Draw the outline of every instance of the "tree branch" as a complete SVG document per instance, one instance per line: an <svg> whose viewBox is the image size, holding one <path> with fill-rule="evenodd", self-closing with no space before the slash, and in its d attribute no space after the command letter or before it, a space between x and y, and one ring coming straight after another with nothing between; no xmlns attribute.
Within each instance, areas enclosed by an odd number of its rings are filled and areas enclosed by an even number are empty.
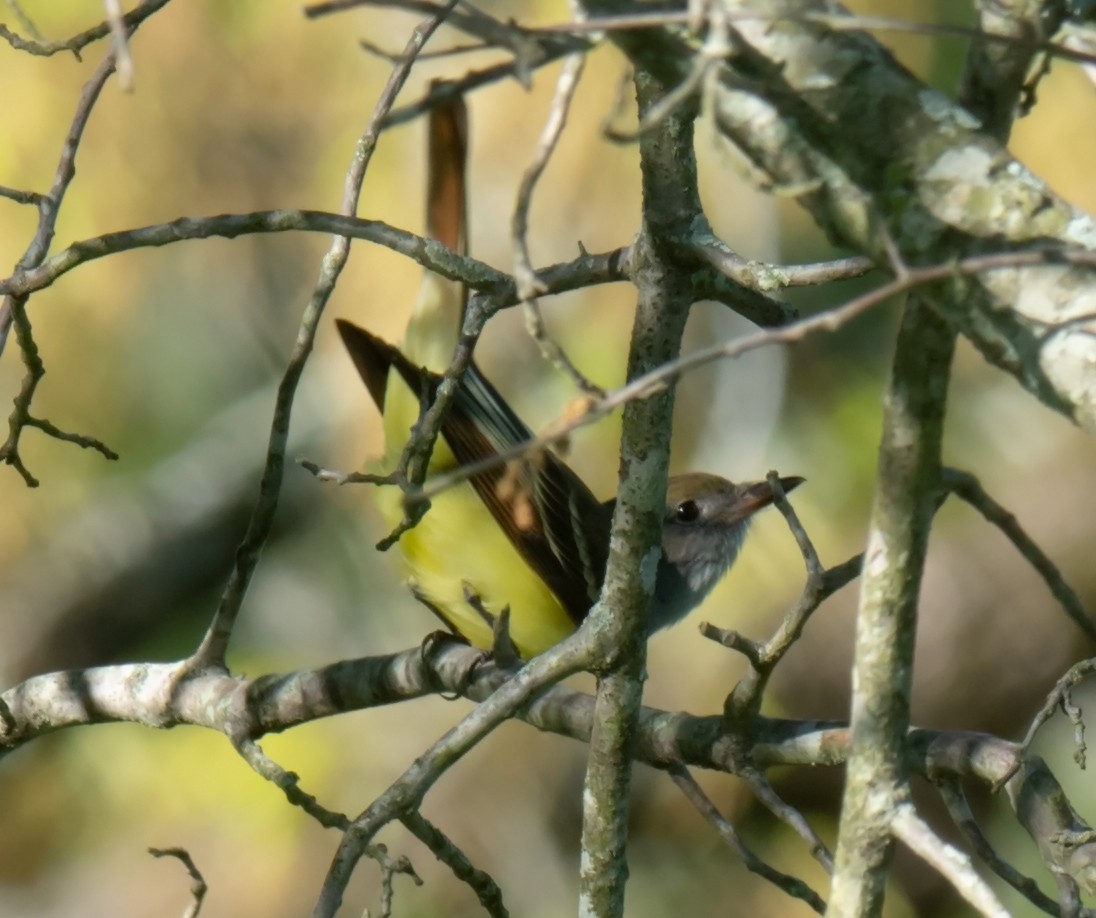
<svg viewBox="0 0 1096 918"><path fill-rule="evenodd" d="M883 435L857 614L850 753L836 856L837 867L830 905L836 915L876 914L882 905L887 866L893 845L892 820L897 807L907 804L909 791L904 765L904 744L908 728L917 606L926 547L937 498L944 413L955 334L918 296L908 304L898 336L891 377L884 404Z"/></svg>
<svg viewBox="0 0 1096 918"><path fill-rule="evenodd" d="M795 190L797 198L833 240L882 261L886 257L880 231L885 227L905 262L915 265L975 255L990 249L1020 249L1053 241L1094 248L1096 221L1062 199L1015 160L961 108L916 79L867 33L834 30L807 18L831 12L822 0L780 0L755 19L734 14L752 12L746 0L727 3L736 44L734 54L721 66L707 98L720 132L778 186ZM979 276L973 283L954 282L953 295L941 297L939 307L952 325L973 342L987 360L1013 375L1030 392L1092 433L1096 431L1096 375L1088 371L1096 357L1096 281L1091 270L1058 266ZM696 51L679 27L653 27L611 32L611 37L637 66L648 68L670 87L687 80ZM589 0L585 7L595 17L633 11L629 0ZM783 14L780 29L771 26Z"/></svg>
<svg viewBox="0 0 1096 918"><path fill-rule="evenodd" d="M399 654L345 661L316 669L244 679L214 671L195 673L186 662L118 665L34 676L0 694L0 758L46 734L81 725L124 721L162 729L185 724L222 732L240 749L242 737L256 738L322 718L412 699L436 692L461 693L474 700L492 699L511 674L483 662L479 650L447 641L427 652L417 647ZM1018 745L982 733L914 730L907 735L904 755L907 768L932 780L973 779L988 788L1002 783L1018 819L1037 844L1050 872L1074 877L1089 895L1096 891L1096 843L1045 764ZM662 769L693 765L732 774L753 768L839 766L846 761L850 733L841 723L759 719L746 752L720 715L700 716L642 708L634 752L637 760ZM521 685L503 703L523 720L541 730L588 743L593 729L595 698L559 685L534 687L549 668L558 677L558 661L535 675L528 666L517 678Z"/></svg>
<svg viewBox="0 0 1096 918"><path fill-rule="evenodd" d="M625 407L618 492L606 576L601 598L589 616L599 642L597 705L583 795L582 861L579 896L581 912L606 917L623 914L631 766L645 670L648 611L655 583L653 573L659 559L674 396L672 387L645 401L631 401ZM692 135L695 111L680 109L639 140L643 203L641 229L633 250L633 279L637 289L637 304L629 354L628 375L631 380L677 357L691 300L680 270L674 265L668 240L701 213ZM634 76L640 119L661 101L668 88L642 70Z"/></svg>
<svg viewBox="0 0 1096 918"><path fill-rule="evenodd" d="M337 235L323 261L315 289L303 312L296 341L290 355L277 393L258 499L244 536L235 554L235 563L206 634L193 659L196 667L223 667L230 638L261 553L269 537L281 494L291 413L299 382L312 349L317 328L350 252L350 237ZM443 21L446 12L457 0L453 1L437 15L422 22L414 29L405 51L404 60L395 66L366 127L359 139L345 176L341 213L348 218L356 211L365 176L379 137L381 124L409 75L416 54Z"/></svg>

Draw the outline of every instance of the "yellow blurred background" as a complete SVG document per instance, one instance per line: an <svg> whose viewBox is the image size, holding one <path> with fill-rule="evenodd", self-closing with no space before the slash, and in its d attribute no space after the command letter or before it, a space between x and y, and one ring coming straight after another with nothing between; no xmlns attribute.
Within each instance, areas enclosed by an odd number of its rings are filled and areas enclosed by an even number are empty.
<svg viewBox="0 0 1096 918"><path fill-rule="evenodd" d="M122 455L117 464L28 430L21 453L42 487L31 491L12 469L0 469L0 683L6 688L35 672L129 660L181 658L193 650L214 607L255 495L275 388L328 238L277 234L151 248L87 263L31 298L29 311L48 371L34 409L62 428L98 436ZM191 2L170 4L134 37L135 91L108 84L91 117L57 228L55 250L77 239L181 217L285 207L337 210L345 167L390 68L358 47L360 37L398 52L417 18L366 8L307 22L296 4ZM122 724L48 736L0 764L0 915L175 915L188 899L182 867L145 854L147 846L186 846L211 885L204 915L306 914L337 843L250 771L222 737L189 728L161 733ZM863 546L895 307L891 305L835 335L704 370L680 386L673 464L747 479L773 469L808 477L794 501L825 562L839 563ZM948 503L935 528L923 598L914 718L920 726L984 729L1018 737L1056 676L1090 649L1007 543L971 510ZM249 595L230 659L237 672L256 675L411 647L436 624L402 589L398 562L371 549L384 533L365 488L335 488L289 466L278 526ZM583 748L511 723L459 764L430 794L423 810L501 884L513 915L554 916L574 912ZM973 472L1012 510L1095 608L1096 446L963 345L955 362L946 459ZM626 63L608 46L592 53L567 131L534 199L530 244L538 265L629 243L639 215L637 153L600 135ZM384 250L357 242L329 310L294 413L290 455L349 470L380 451L378 419L332 332L330 318L343 315L397 340L419 280L418 267ZM659 774L637 772L629 915L800 915L808 911L750 878ZM799 593L802 563L777 513L759 519L739 565L696 618L652 641L646 700L657 707L714 713L742 667L736 658L697 637L700 618L762 637ZM307 725L262 745L326 806L356 814L468 707L432 699ZM471 249L478 258L510 270L509 214L549 106L558 64L537 74L529 91L511 80L474 93L471 106ZM0 145L0 185L45 191L82 87L106 50L100 42L82 55L41 58L0 47L6 141ZM787 263L835 255L795 204L756 193L743 164L702 122L696 131L704 200L715 229L744 256ZM1074 66L1057 62L1011 144L1017 156L1078 207L1096 211L1094 88ZM780 671L769 710L794 717L845 717L855 588L822 608ZM633 293L623 284L544 302L550 330L594 381L614 386L624 375ZM556 416L573 392L541 359L515 311L489 325L479 361L534 428ZM359 215L422 231L423 125L415 123L385 133L366 181ZM396 879L397 915L476 915L475 899L401 829L381 839L413 860L424 887ZM735 779L703 774L704 785L764 857L826 889L803 847L753 810ZM965 43L889 32L880 36L912 70L944 90L955 86ZM614 489L619 418L577 434L570 459L599 495ZM97 22L99 4L25 0L23 8L46 38L66 37ZM1039 745L1091 822L1094 800L1072 763L1069 731L1056 723ZM0 260L16 263L35 229L34 210L0 198ZM686 348L742 334L749 326L718 305L695 308ZM852 4L860 12L965 22L966 5L893 0ZM430 80L500 59L475 54L417 65L402 101L417 98ZM566 20L566 3L484 4L493 14L530 23ZM997 813L993 840L1051 888L1026 841ZM932 913L933 877L910 874L909 896L892 898L893 914ZM377 875L360 867L345 913L377 906ZM811 809L831 805L833 789L796 775L789 793ZM14 338L0 362L0 396L12 399L23 375ZM795 296L804 313L837 303L864 283ZM442 29L432 49L463 40Z"/></svg>

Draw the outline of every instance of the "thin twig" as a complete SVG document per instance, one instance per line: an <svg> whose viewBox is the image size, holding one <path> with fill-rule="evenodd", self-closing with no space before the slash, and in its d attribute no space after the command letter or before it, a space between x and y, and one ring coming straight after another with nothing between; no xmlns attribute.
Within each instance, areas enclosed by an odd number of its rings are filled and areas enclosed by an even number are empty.
<svg viewBox="0 0 1096 918"><path fill-rule="evenodd" d="M714 827L725 842L738 856L748 870L773 884L789 895L804 902L819 914L824 914L826 907L825 901L807 884L799 878L783 873L764 862L744 843L731 823L722 814L683 766L666 769L673 781L706 821Z"/></svg>
<svg viewBox="0 0 1096 918"><path fill-rule="evenodd" d="M246 234L297 231L329 233L372 242L410 258L425 268L447 278L461 281L490 298L480 306L490 314L518 303L515 283L511 277L469 256L460 255L440 243L378 221L320 211L300 210L272 210L194 218L190 217L81 240L45 260L38 268L17 271L0 282L0 293L27 294L46 287L81 264L124 251L166 245L185 240L215 237L233 238ZM536 272L550 293L558 293L626 279L630 248L622 248L603 253L584 253L570 261L543 268Z"/></svg>
<svg viewBox="0 0 1096 918"><path fill-rule="evenodd" d="M388 855L387 851L383 845L377 845L369 853L369 857L377 863L381 870L381 901L380 918L389 918L393 915L392 904L395 876L403 874L411 877L415 885L422 886L422 881L416 873L409 859L404 856L393 858ZM370 918L367 913L365 918Z"/></svg>
<svg viewBox="0 0 1096 918"><path fill-rule="evenodd" d="M1030 725L1020 745L1025 750L1029 749L1039 729L1052 718L1058 708L1068 711L1071 706L1071 690L1084 679L1096 671L1096 657L1077 662L1058 680ZM1083 767L1085 751L1083 727L1079 730L1077 754Z"/></svg>
<svg viewBox="0 0 1096 918"><path fill-rule="evenodd" d="M37 428L54 439L72 443L86 449L91 449L99 453L108 460L115 461L119 459L119 454L95 437L64 431L45 419L27 415L25 419L26 426Z"/></svg>
<svg viewBox="0 0 1096 918"><path fill-rule="evenodd" d="M200 912L203 901L208 890L207 884L188 851L182 847L161 848L151 847L147 849L150 854L156 858L167 857L174 857L183 864L191 880L191 903L183 913L183 918L197 918Z"/></svg>
<svg viewBox="0 0 1096 918"><path fill-rule="evenodd" d="M461 849L434 825L417 812L410 812L401 817L402 824L430 850L439 861L448 866L455 876L470 887L488 915L498 918L506 918L509 914L503 902L502 891L490 875L474 866Z"/></svg>
<svg viewBox="0 0 1096 918"><path fill-rule="evenodd" d="M446 18L447 25L479 39L488 45L510 52L514 59L514 75L526 89L530 88L532 68L541 60L544 43L552 43L555 36L539 37L512 21L503 21L468 3L446 5L432 0L330 0L305 6L305 16L312 18L339 12L360 6L396 7L402 10Z"/></svg>
<svg viewBox="0 0 1096 918"><path fill-rule="evenodd" d="M38 56L48 56L67 51L73 53L79 61L81 50L90 44L111 34L111 23L105 20L97 25L68 39L57 41L44 41L37 38L29 39L24 38L11 31L6 25L0 24L0 37L7 41L13 48ZM124 27L131 32L146 19L167 4L171 0L145 0L121 18Z"/></svg>
<svg viewBox="0 0 1096 918"><path fill-rule="evenodd" d="M430 654L417 647L399 654L348 661L294 673L271 674L245 680L221 671L189 672L185 662L116 665L34 676L0 694L0 758L46 734L82 725L121 721L157 729L186 724L225 733L239 749L239 737L257 737L352 710L376 707L441 691L459 693L479 702L493 697L509 677L467 645L440 642ZM1009 803L1020 824L1036 843L1049 872L1078 878L1089 895L1093 886L1089 865L1096 862L1096 848L1091 831L1069 804L1064 791L1041 759L1024 755L1019 746L996 737L964 731L914 730L906 738L906 766L933 781L971 778L983 786L993 785L1018 759L1023 765L1005 784ZM719 719L646 708L642 711L635 758L657 768L691 764L735 775L743 768L739 738L720 729ZM849 743L848 725L839 722L789 721L762 718L748 750L751 763L762 769L777 766L834 766L844 763ZM518 676L530 679L520 695L506 702L517 705L516 715L541 730L589 742L595 699L565 686L542 687L546 671ZM413 783L401 785L411 803L424 788ZM460 748L446 744L439 752L443 756Z"/></svg>
<svg viewBox="0 0 1096 918"><path fill-rule="evenodd" d="M603 123L602 132L604 137L614 143L623 145L636 143L641 136L657 128L695 94L699 91L708 75L719 62L701 53L695 58L685 79L671 91L644 117L635 130L630 131L614 128L608 119Z"/></svg>
<svg viewBox="0 0 1096 918"><path fill-rule="evenodd" d="M777 471L771 469L765 477L773 495L773 502L784 518L802 554L808 576L823 577L825 569L810 538L789 501L782 485L781 478Z"/></svg>
<svg viewBox="0 0 1096 918"><path fill-rule="evenodd" d="M782 799L765 776L759 771L753 768L746 768L739 771L739 777L746 781L757 798L774 816L794 831L806 844L810 853L819 863L827 873L832 875L834 867L832 854L821 838L800 811Z"/></svg>
<svg viewBox="0 0 1096 918"><path fill-rule="evenodd" d="M42 203L44 196L40 193L12 188L6 186L0 185L0 197L6 198L20 204L38 206Z"/></svg>
<svg viewBox="0 0 1096 918"><path fill-rule="evenodd" d="M520 183L511 223L514 263L514 278L525 316L527 330L539 347L544 358L570 378L582 392L601 398L605 393L581 372L558 343L547 332L537 297L546 291L533 269L528 248L528 217L534 190L556 147L566 123L568 113L584 67L585 53L574 53L567 58L557 83L549 114L532 161L526 170Z"/></svg>
<svg viewBox="0 0 1096 918"><path fill-rule="evenodd" d="M64 139L49 191L38 197L39 220L33 237L17 265L17 274L39 266L43 263L54 236L56 224L64 197L75 175L75 158L92 112L106 82L115 71L115 52L110 50L83 87L71 123ZM0 309L0 354L12 319L10 298L6 297Z"/></svg>
<svg viewBox="0 0 1096 918"><path fill-rule="evenodd" d="M895 836L915 853L941 873L958 893L980 913L988 918L1009 918L1009 914L991 888L975 871L968 855L939 838L916 812L912 804L907 801L899 806L891 821L892 830Z"/></svg>
<svg viewBox="0 0 1096 918"><path fill-rule="evenodd" d="M26 11L18 0L7 0L7 5L14 15L23 29L36 41L42 41L42 35L35 22Z"/></svg>
<svg viewBox="0 0 1096 918"><path fill-rule="evenodd" d="M185 240L218 237L233 238L244 234L295 231L333 233L382 245L443 276L461 281L489 295L491 312L518 303L511 277L473 258L456 254L441 244L377 221L312 210L285 209L193 218L189 217L81 240L50 257L35 269L18 270L0 282L0 294L23 294L42 289L81 264L123 251L165 245ZM856 315L889 298L928 283L1016 268L1069 265L1090 268L1096 267L1096 253L1084 248L1062 246L980 255L910 270L904 279L892 280L846 304ZM621 265L630 251L627 247L600 254L583 253L579 258L536 272L552 292L565 292L590 285L627 279ZM823 330L836 330L847 319L844 311L830 310L817 316ZM1083 315L1068 320L1071 325L1084 319ZM782 265L773 271L792 270ZM1048 331L1059 326L1047 324Z"/></svg>
<svg viewBox="0 0 1096 918"><path fill-rule="evenodd" d="M1078 595L1068 584L1057 567L1033 539L1027 534L1014 515L996 501L985 491L977 477L970 473L946 467L942 472L942 483L948 491L955 494L980 512L984 518L999 529L1042 578L1051 593L1067 614L1085 633L1090 639L1096 641L1096 622Z"/></svg>
<svg viewBox="0 0 1096 918"><path fill-rule="evenodd" d="M593 45L587 38L530 31L512 22L502 22L470 4L462 4L450 15L447 24L481 41L483 49L496 48L510 53L513 60L478 71L469 72L459 79L430 87L425 96L405 107L393 110L385 119L384 128L419 118L427 111L456 97L466 95L473 90L511 76L528 89L534 71L566 54L589 51ZM431 0L330 0L305 6L305 16L317 17L360 6L398 7L405 10L436 14L441 7Z"/></svg>
<svg viewBox="0 0 1096 918"><path fill-rule="evenodd" d="M957 37L1004 44L1081 63L1096 63L1096 54L1060 43L1025 35L995 33L959 24L914 22L891 17L867 16L845 13L831 13L809 10L801 12L770 12L762 10L727 10L722 12L730 23L751 21L798 22L821 25L834 31L887 31L904 32L935 37ZM539 26L535 31L539 33L578 35L692 24L695 15L692 11L668 11L647 13L633 13L617 16L590 17L584 20Z"/></svg>
<svg viewBox="0 0 1096 918"><path fill-rule="evenodd" d="M705 5L706 19L706 33L700 50L694 57L686 74L680 83L662 97L657 104L644 114L635 132L623 132L612 128L607 121L603 127L603 134L610 140L617 143L631 143L636 141L644 134L654 129L675 111L685 105L693 95L700 93L710 98L711 81L716 75L716 68L728 55L732 47L726 9L722 3L710 3ZM700 17L694 9L694 19L689 22L690 31L700 35L701 26Z"/></svg>
<svg viewBox="0 0 1096 918"><path fill-rule="evenodd" d="M796 343L819 331L833 332L894 296L923 285L943 280L1018 267L1049 265L1060 263L1096 268L1096 252L1078 248L1064 248L1059 250L1030 250L984 255L909 270L906 276L885 283L836 307L788 324L694 351L634 379L620 388L607 392L603 400L590 402L588 412L571 415L567 421L552 425L549 436L527 441L480 463L472 464L436 478L413 499L426 500L490 468L546 447L557 437L600 420L629 401L646 398L656 394L695 368L720 359L732 359L759 348L779 344Z"/></svg>
<svg viewBox="0 0 1096 918"><path fill-rule="evenodd" d="M300 808L325 828L333 828L345 831L351 822L345 814L327 809L313 796L305 792L300 786L299 776L287 770L267 755L255 740L245 737L230 736L234 747L242 759L259 775L280 789L285 795L289 803Z"/></svg>
<svg viewBox="0 0 1096 918"><path fill-rule="evenodd" d="M31 405L38 385L45 373L45 366L34 338L31 322L26 310L29 294L8 292L0 305L0 354L2 354L12 325L16 324L21 354L26 371L9 420L9 435L0 449L0 460L16 468L28 486L35 487L38 483L21 458L19 449L22 432L28 426L35 426L47 433L86 447L96 448L109 459L118 457L96 438L64 433L47 421L31 417ZM39 197L37 202L39 217L35 233L17 266L17 273L41 266L52 241L61 205L75 173L75 158L88 121L104 85L114 71L114 54L110 51L84 86L64 141L49 192Z"/></svg>
<svg viewBox="0 0 1096 918"><path fill-rule="evenodd" d="M744 654L750 662L750 667L725 700L724 717L728 724L746 730L759 714L765 689L776 666L799 638L811 615L823 602L858 576L862 568L863 554L858 554L835 568L811 570L812 565L821 563L805 554L808 576L799 599L784 617L775 632L764 642L755 642L705 623L701 627L702 635ZM785 512L790 524L795 515L789 504Z"/></svg>
<svg viewBox="0 0 1096 918"><path fill-rule="evenodd" d="M386 129L418 119L430 110L444 104L455 96L468 94L475 90L509 78L520 78L522 71L533 72L577 50L575 42L547 42L537 46L537 53L520 62L516 59L469 72L451 82L440 83L429 88L421 98L392 111L384 123ZM577 47L589 49L588 45L583 44Z"/></svg>
<svg viewBox="0 0 1096 918"><path fill-rule="evenodd" d="M821 262L792 265L771 265L750 260L736 254L719 239L711 242L695 243L695 248L711 265L729 278L749 288L767 292L780 289L819 285L830 282L858 278L875 268L874 262L866 256L854 256Z"/></svg>
<svg viewBox="0 0 1096 918"><path fill-rule="evenodd" d="M1036 906L1051 915L1059 915L1058 903L1043 892L1032 878L1023 875L1009 863L999 856L989 841L982 832L971 809L960 781L952 778L940 780L935 784L953 820L963 835L968 845L982 861L1002 879Z"/></svg>
<svg viewBox="0 0 1096 918"><path fill-rule="evenodd" d="M130 54L124 17L118 0L104 0L106 19L109 26L116 59L116 67L120 88L126 92L132 92L134 85L134 70L132 58Z"/></svg>
<svg viewBox="0 0 1096 918"><path fill-rule="evenodd" d="M385 824L414 811L429 788L452 766L499 725L513 716L536 695L552 684L589 667L592 663L592 644L586 629L581 629L531 661L508 681L503 684L421 755L384 793L379 796L357 817L344 835L327 874L313 913L316 918L331 918L337 911L353 871L374 836Z"/></svg>
<svg viewBox="0 0 1096 918"><path fill-rule="evenodd" d="M360 483L367 483L379 485L395 485L399 483L397 474L380 475L355 471L351 472L345 472L340 470L322 467L307 459L299 459L298 464L321 482L332 482L340 485Z"/></svg>
<svg viewBox="0 0 1096 918"><path fill-rule="evenodd" d="M490 50L490 46L480 43L475 43L464 45L456 45L435 51L424 51L417 55L418 61L437 59L442 59L479 51ZM393 53L366 39L359 39L359 46L368 53L390 64L396 64L405 60L404 53Z"/></svg>
<svg viewBox="0 0 1096 918"><path fill-rule="evenodd" d="M291 411L298 384L313 346L314 337L324 310L350 254L350 237L337 234L324 258L314 292L303 312L296 342L285 369L276 400L259 496L246 532L235 554L235 563L207 632L193 659L194 667L223 666L230 638L250 582L273 525L284 475L285 456ZM340 212L348 217L356 212L363 182L380 134L381 124L410 73L416 50L421 48L438 27L456 0L450 0L443 12L417 24L405 50L405 61L395 66L377 101L366 128L358 140L345 177Z"/></svg>
<svg viewBox="0 0 1096 918"><path fill-rule="evenodd" d="M777 630L763 644L705 623L700 626L702 635L744 654L750 662L749 670L738 682L724 703L724 719L732 729L748 730L759 714L764 691L776 666L799 637L811 614L832 594L846 585L860 572L859 558L852 559L836 569L825 570L813 545L783 490L778 473L772 470L766 478L774 494L774 503L784 517L803 555L807 576L800 598L785 616Z"/></svg>

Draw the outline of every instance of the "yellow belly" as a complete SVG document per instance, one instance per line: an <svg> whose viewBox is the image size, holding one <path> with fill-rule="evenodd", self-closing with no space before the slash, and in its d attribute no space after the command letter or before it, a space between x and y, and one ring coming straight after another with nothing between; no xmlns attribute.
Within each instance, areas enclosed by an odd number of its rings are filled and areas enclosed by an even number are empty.
<svg viewBox="0 0 1096 918"><path fill-rule="evenodd" d="M510 635L523 657L532 657L558 642L574 631L574 625L555 595L525 561L499 527L470 484L463 483L436 496L420 524L402 535L399 543L409 575L419 593L444 616L447 622L473 645L488 650L492 644L492 624L466 599L469 591L477 598L492 618L506 606L510 606ZM394 373L390 376L385 405L386 442L397 446L388 449L387 470L395 467L401 448L418 413L418 400ZM402 518L401 494L394 488L381 488L377 495L377 505L389 526L395 527ZM457 464L445 441L439 437L429 468L434 474L454 468Z"/></svg>

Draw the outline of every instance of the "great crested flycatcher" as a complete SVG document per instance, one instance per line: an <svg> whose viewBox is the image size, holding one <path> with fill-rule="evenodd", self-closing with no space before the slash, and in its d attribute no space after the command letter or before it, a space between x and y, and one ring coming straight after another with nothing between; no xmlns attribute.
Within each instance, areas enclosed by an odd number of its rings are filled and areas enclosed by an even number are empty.
<svg viewBox="0 0 1096 918"><path fill-rule="evenodd" d="M604 577L614 501L600 503L583 481L555 454L539 448L531 457L491 467L437 496L422 521L399 539L419 598L457 632L479 647L491 647L494 618L505 604L510 607L510 636L524 658L540 653L575 630L596 600ZM774 500L768 481L738 484L708 473L689 473L669 478L660 560L650 615L651 632L677 622L702 601L736 559L753 514ZM429 468L434 473L478 462L533 438L533 434L473 364L468 370L445 417ZM396 348L347 321L337 320L338 330L373 400L384 413L387 435L396 376L405 395L416 393L432 401L442 376L416 366ZM400 440L387 439L390 462L398 458ZM798 477L780 478L782 488L788 492L804 480ZM398 504L388 506L386 515L393 524L399 520ZM404 437L416 415L400 428Z"/></svg>
<svg viewBox="0 0 1096 918"><path fill-rule="evenodd" d="M456 631L478 647L492 647L494 619L505 605L510 607L509 635L524 658L540 653L574 631L597 599L605 573L613 502L600 503L580 478L557 456L542 448L525 459L494 466L435 496L423 519L399 539L417 597ZM767 481L736 485L716 475L693 473L670 478L663 529L663 548L650 615L651 631L676 623L699 603L735 561L753 514L774 500ZM466 299L463 286L427 272L400 350L347 321L337 320L338 330L374 402L383 413L386 449L377 469L393 468L425 398L432 399L456 345ZM482 460L533 438L532 433L474 364L468 370L445 419L428 468L432 475ZM459 99L432 111L428 125L427 235L463 254L466 250L465 165L467 128L463 102ZM376 501L388 524L395 526L402 518L402 497L393 487L380 490ZM797 487L803 478L781 478L784 491Z"/></svg>

